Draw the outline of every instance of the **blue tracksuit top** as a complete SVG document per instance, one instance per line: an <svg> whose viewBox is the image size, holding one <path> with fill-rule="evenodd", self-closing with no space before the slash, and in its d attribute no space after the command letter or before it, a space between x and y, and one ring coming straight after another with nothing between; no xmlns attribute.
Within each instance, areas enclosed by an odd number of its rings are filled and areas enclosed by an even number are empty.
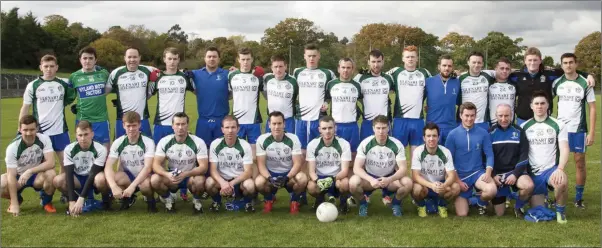
<svg viewBox="0 0 602 248"><path fill-rule="evenodd" d="M459 125L456 121L456 105L462 104L459 96L460 92L460 82L458 78L449 78L447 82L443 83L440 73L436 75L426 79L425 95L426 99L426 104L428 107L427 111L426 122L432 122L436 124L441 128L445 128L449 129L457 127Z"/></svg>
<svg viewBox="0 0 602 248"><path fill-rule="evenodd" d="M445 145L450 151L454 162L454 166L457 171L460 178L466 177L473 173L486 167L494 167L494 157L490 135L485 129L473 125L473 127L469 129L464 128L462 124L451 131L448 136ZM486 156L486 166L483 160Z"/></svg>
<svg viewBox="0 0 602 248"><path fill-rule="evenodd" d="M229 113L229 101L228 78L229 71L218 67L217 70L211 73L206 70L206 66L196 70L192 70L192 79L195 85L197 104L197 110L199 118L222 118Z"/></svg>

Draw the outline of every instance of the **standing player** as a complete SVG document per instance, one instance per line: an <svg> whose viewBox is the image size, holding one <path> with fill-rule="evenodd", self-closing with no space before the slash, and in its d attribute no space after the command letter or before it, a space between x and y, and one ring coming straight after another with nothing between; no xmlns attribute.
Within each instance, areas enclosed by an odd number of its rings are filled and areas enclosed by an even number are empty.
<svg viewBox="0 0 602 248"><path fill-rule="evenodd" d="M576 73L576 69L578 65L577 58L573 53L566 53L561 56L562 68L565 74L553 82L553 94L558 97L558 112L557 119L565 124L568 134L570 152L574 152L574 157L576 169L576 189L575 206L579 208L585 208L582 197L586 180L586 155L585 157L586 146L590 146L594 143L595 137L596 108L594 91L593 87L588 87L586 78ZM589 111L589 120L586 119L586 105L588 105ZM589 122L589 133L588 130L588 120Z"/></svg>
<svg viewBox="0 0 602 248"><path fill-rule="evenodd" d="M461 104L460 89L460 82L453 71L453 61L450 55L442 55L439 59L439 74L429 78L426 81L425 91L426 103L426 123L433 122L439 127L438 135L440 144L445 144L449 132L458 126L456 119L456 107Z"/></svg>
<svg viewBox="0 0 602 248"><path fill-rule="evenodd" d="M361 86L351 78L355 65L353 61L349 58L342 58L338 64L338 70L340 78L329 81L326 87L326 99L331 101L331 114L337 125L336 134L350 143L352 155L354 157L360 141L359 138L359 130L357 122L360 116L360 112L358 102L362 100Z"/></svg>
<svg viewBox="0 0 602 248"><path fill-rule="evenodd" d="M568 198L568 192L567 188L568 180L567 176L564 170L568 161L568 157L570 152L569 145L567 127L564 123L548 115L549 98L544 91L536 91L531 98L534 117L523 123L521 127L524 131L529 142L529 165L531 178L534 184L533 196L531 198L531 206L534 207L544 204L544 194L546 194L550 185L554 190L556 205L555 207L556 211L557 222L563 224L567 223L565 212L566 203Z"/></svg>
<svg viewBox="0 0 602 248"><path fill-rule="evenodd" d="M336 125L334 119L329 116L325 116L320 119L319 128L321 136L313 140L309 143L306 157L308 163L309 177L309 181L307 185L307 191L316 198L313 207L314 211L323 202L326 194L330 195L328 201L334 204L337 196L340 196L340 209L341 213L347 213L349 210L346 198L349 191L349 169L352 159L350 146L349 142L344 139L335 136Z"/></svg>
<svg viewBox="0 0 602 248"><path fill-rule="evenodd" d="M404 147L400 141L393 137L389 137L389 122L387 117L380 115L373 120L373 127L375 135L365 139L360 143L354 166L354 175L350 178L349 183L350 191L356 199L360 199L359 212L359 216L367 216L368 212L368 205L367 200L369 196L364 196L364 192L387 188L391 192L395 192L391 207L394 216L402 216L401 201L412 189L412 180L406 174L407 171L406 164Z"/></svg>
<svg viewBox="0 0 602 248"><path fill-rule="evenodd" d="M243 197L245 205L245 212L254 212L255 210L251 201L255 194L255 185L253 181L252 174L253 157L250 144L237 136L239 129L239 125L237 119L233 116L229 115L222 119L222 130L224 136L213 141L210 146L210 173L211 177L207 178L206 185L207 191L213 200L211 211L218 212L222 205L221 198L225 196Z"/></svg>
<svg viewBox="0 0 602 248"><path fill-rule="evenodd" d="M57 211L52 204L52 199L55 189L52 182L56 174L54 169L55 165L55 161L50 138L46 135L38 132L38 126L36 118L32 115L25 115L20 118L19 129L21 135L14 139L7 147L5 161L7 169L5 173L1 175L0 184L0 192L3 198L10 198L10 204L7 212L11 213L15 216L19 215L20 211L20 205L23 200L21 194L24 189L28 187L33 187L37 191L41 191L40 195L42 199L41 203L45 211L49 213L53 213Z"/></svg>
<svg viewBox="0 0 602 248"><path fill-rule="evenodd" d="M355 76L353 80L361 86L363 112L363 118L360 130L360 141L374 134L372 126L372 120L379 115L383 115L391 119L391 102L389 98L389 92L393 90L394 83L392 77L382 71L384 63L384 54L380 51L375 49L370 52L368 64L370 68L369 72L363 74L361 73Z"/></svg>
<svg viewBox="0 0 602 248"><path fill-rule="evenodd" d="M105 147L105 151L109 149L110 141L110 136L108 114L106 103L106 95L110 91L107 85L109 74L105 69L97 70L96 64L97 58L96 49L89 47L85 47L79 51L79 58L82 68L69 76L70 89L75 91L77 96L76 108L74 112L76 115L76 124L82 120L86 120L90 122L94 136L93 139L100 143Z"/></svg>
<svg viewBox="0 0 602 248"><path fill-rule="evenodd" d="M143 134L151 138L151 130L148 118L150 118L147 100L149 78L152 71L157 69L150 66L140 65L141 57L137 48L130 47L125 52L124 58L126 65L119 67L111 72L107 83L108 89L113 89L110 91L116 94L115 106L117 111L117 120L115 124L115 138L123 136L126 132L123 125L122 120L124 113L130 111L134 111L139 114L142 118L140 127Z"/></svg>
<svg viewBox="0 0 602 248"><path fill-rule="evenodd" d="M300 142L297 136L291 133L287 133L283 130L286 128L283 114L277 110L269 114L268 120L270 124L271 132L259 136L257 143L257 163L259 174L255 179L255 185L258 191L264 195L264 213L271 212L273 204L273 197L279 188L285 187L288 192L292 194L290 205L290 214L297 214L299 211L299 194L304 191L307 185L307 178L306 174L300 171L303 163L303 160Z"/></svg>
<svg viewBox="0 0 602 248"><path fill-rule="evenodd" d="M452 157L450 151L443 146L438 144L439 140L439 129L437 125L433 123L427 123L423 130L423 137L425 145L418 147L414 152L411 168L414 181L412 193L412 197L418 207L418 215L425 218L427 215L425 198L432 198L438 207L438 213L441 218L447 218L447 201L451 201L460 194L460 186L458 185Z"/></svg>
<svg viewBox="0 0 602 248"><path fill-rule="evenodd" d="M151 138L141 135L140 129L141 121L140 115L136 112L132 111L127 111L122 118L122 127L126 132L126 134L116 139L112 144L104 170L106 180L114 197L121 200L121 210L129 208L135 201L136 197L135 193L140 190L148 202L148 211L153 212L157 212L154 196L150 183L150 176L155 150L155 145ZM113 166L119 160L119 168L117 172L114 171Z"/></svg>
<svg viewBox="0 0 602 248"><path fill-rule="evenodd" d="M206 49L204 59L205 67L196 70L192 70L190 76L195 87L198 117L195 134L206 142L207 145L211 144L214 140L222 136L221 125L222 119L228 114L229 110L228 70L219 67L220 59L220 51L215 47L211 46Z"/></svg>
<svg viewBox="0 0 602 248"><path fill-rule="evenodd" d="M239 138L246 139L251 145L253 154L255 154L255 144L258 138L261 134L261 115L259 109L259 95L263 88L263 77L258 77L254 75L252 71L253 55L251 50L247 48L241 48L238 52L238 61L241 68L233 71L228 74L228 86L229 90L232 94L233 104L232 109L232 113L237 119L240 125L239 131L237 135Z"/></svg>
<svg viewBox="0 0 602 248"><path fill-rule="evenodd" d="M55 177L53 182L54 186L68 196L69 203L68 214L75 217L79 215L83 212L88 212L98 207L94 197L94 193L102 193L102 202L104 210L109 210L111 206L108 189L103 171L107 156L107 152L101 144L93 140L94 134L91 122L82 119L76 126L76 137L77 141L70 144L65 148L64 171L65 172Z"/></svg>
<svg viewBox="0 0 602 248"><path fill-rule="evenodd" d="M511 187L514 192L518 192L518 198L515 205L514 212L516 217L520 219L524 218L524 213L523 206L530 196L533 190L533 182L529 176L524 172L528 165L528 160L529 144L525 134L519 127L513 125L512 122L514 116L510 105L506 103L501 103L496 107L497 123L493 125L490 132L494 157L494 165L493 169L494 181L498 187L496 197L491 200L492 204L497 215L500 216L504 215L506 198L511 195Z"/></svg>
<svg viewBox="0 0 602 248"><path fill-rule="evenodd" d="M313 44L307 44L304 49L304 58L306 62L306 67L296 68L292 76L296 79L299 86L299 109L295 127L295 133L300 139L304 153L308 143L319 135L318 127L320 114L324 112L329 108L325 103L325 87L328 82L336 78L334 72L328 69L319 68L318 65L320 58L320 53L318 47Z"/></svg>
<svg viewBox="0 0 602 248"><path fill-rule="evenodd" d="M481 128L486 131L489 130L489 122L488 91L489 87L495 79L487 73L482 71L484 57L482 53L474 51L469 55L468 60L469 71L463 74L459 77L461 90L461 101L462 103L470 102L476 106L476 114L474 122L476 126Z"/></svg>
<svg viewBox="0 0 602 248"><path fill-rule="evenodd" d="M488 104L490 116L491 125L495 125L497 122L497 109L500 104L509 104L511 112L511 117L514 116L514 106L516 93L516 89L513 85L508 83L508 77L510 73L511 69L511 62L506 58L500 58L497 63L495 69L495 82L489 86L488 93ZM513 122L513 118L511 121Z"/></svg>
<svg viewBox="0 0 602 248"><path fill-rule="evenodd" d="M396 94L393 125L393 129L392 133L395 138L401 141L404 146L410 146L410 154L413 154L414 149L423 143L422 136L422 131L424 126L423 109L424 94L426 81L431 75L429 71L423 68L417 68L418 55L416 46L409 46L403 49L403 57L404 67L396 67L387 72L393 79Z"/></svg>
<svg viewBox="0 0 602 248"><path fill-rule="evenodd" d="M468 102L460 105L459 111L462 124L451 131L446 140L445 147L450 150L458 176L458 183L462 191L455 202L455 207L457 216L467 216L468 212L468 199L473 193L473 188L482 191L478 204L479 208L479 214L484 215L486 211L487 202L495 197L497 192L495 183L492 179L491 173L493 169L494 160L490 136L487 130L476 127L475 121L477 113L477 107L472 103ZM486 157L486 161L482 160Z"/></svg>
<svg viewBox="0 0 602 248"><path fill-rule="evenodd" d="M299 87L296 80L291 76L286 73L287 63L283 57L278 55L271 56L272 72L264 75L264 96L267 102L267 111L268 115L276 110L284 114L285 130L288 133L295 134L295 125L294 116L297 114L295 104L296 104L299 91ZM266 121L266 133L270 133L269 121Z"/></svg>
<svg viewBox="0 0 602 248"><path fill-rule="evenodd" d="M163 138L175 132L172 126L174 114L185 111L185 103L186 91L190 91L194 92L194 88L189 79L184 73L179 71L178 67L180 59L178 49L171 47L164 49L163 56L164 62L166 65L166 70L162 72L158 71L153 71L150 76L151 85L149 89L152 95L157 94L157 107L154 124L153 139L156 144Z"/></svg>
<svg viewBox="0 0 602 248"><path fill-rule="evenodd" d="M171 196L170 191L174 193L185 185L189 188L193 195L193 211L196 213L203 213L203 210L200 196L204 191L205 178L203 175L207 169L207 154L206 145L203 140L194 135L188 133L189 117L183 112L178 112L173 115L172 122L173 134L163 137L157 144L152 168L154 173L151 177L151 186L153 191L158 193L165 203L165 207L168 212L175 212L175 199ZM168 170L162 165L167 161Z"/></svg>

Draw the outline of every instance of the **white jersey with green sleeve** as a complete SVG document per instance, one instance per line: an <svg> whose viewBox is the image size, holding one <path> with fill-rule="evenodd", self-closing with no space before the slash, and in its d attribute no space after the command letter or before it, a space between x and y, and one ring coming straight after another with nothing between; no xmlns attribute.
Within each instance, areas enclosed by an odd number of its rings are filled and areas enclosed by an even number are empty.
<svg viewBox="0 0 602 248"><path fill-rule="evenodd" d="M393 137L389 136L383 145L378 144L376 137L372 135L361 142L358 147L356 157L358 158L365 159L365 169L367 173L379 177L384 177L389 176L395 173L397 165L397 162L405 161L406 160L404 148L400 141Z"/></svg>
<svg viewBox="0 0 602 248"><path fill-rule="evenodd" d="M389 92L394 89L394 83L391 75L381 72L380 76L375 76L370 73L368 74L359 74L354 77L354 81L358 82L361 88L363 108L363 117L367 120L373 120L376 116L381 115L389 117L391 116L390 109L390 105Z"/></svg>
<svg viewBox="0 0 602 248"><path fill-rule="evenodd" d="M291 170L293 166L293 155L302 155L300 140L296 135L289 133L284 133L283 139L280 141L276 141L274 137L271 133L266 133L259 136L256 143L256 156L266 156L266 167L270 172L281 173L285 173Z"/></svg>
<svg viewBox="0 0 602 248"><path fill-rule="evenodd" d="M33 144L29 146L22 140L22 136L19 136L12 140L6 149L5 162L7 168L16 168L18 176L27 170L40 165L44 160L44 154L51 152L54 152L50 138L46 135L41 133L37 133Z"/></svg>
<svg viewBox="0 0 602 248"><path fill-rule="evenodd" d="M352 156L349 142L341 138L335 136L331 144L327 146L322 138L318 137L309 142L307 146L306 161L315 161L316 165L316 172L318 176L335 176L342 170L342 161L352 161Z"/></svg>
<svg viewBox="0 0 602 248"><path fill-rule="evenodd" d="M204 159L208 157L206 143L200 138L189 133L183 142L177 142L175 134L170 134L159 141L155 149L155 156L166 157L168 168L170 171L176 169L176 168L182 171L189 171L194 169L197 165L198 159Z"/></svg>
<svg viewBox="0 0 602 248"><path fill-rule="evenodd" d="M129 71L127 66L122 66L112 71L107 82L108 86L112 89L111 92L115 93L117 97L117 119L121 120L124 112L133 111L140 115L142 119L149 119L149 113L147 101L148 86L149 77L151 72L157 68L149 66L139 65L135 71Z"/></svg>
<svg viewBox="0 0 602 248"><path fill-rule="evenodd" d="M304 121L311 121L318 120L320 116L320 110L324 103L325 97L326 83L336 78L334 72L328 69L317 68L315 69L311 69L304 67L294 69L293 77L297 80L299 88L299 111L297 112L300 116L298 118Z"/></svg>
<svg viewBox="0 0 602 248"><path fill-rule="evenodd" d="M210 146L210 154L209 161L216 164L219 175L225 180L229 181L241 175L244 171L244 165L253 165L253 156L250 144L245 140L238 138L232 147L228 146L223 136L213 141Z"/></svg>
<svg viewBox="0 0 602 248"><path fill-rule="evenodd" d="M141 134L136 143L129 142L127 135L123 135L114 141L111 145L108 158L118 159L120 168L131 173L132 175L137 176L144 167L145 165L144 160L147 158L154 158L155 152L155 145L153 140Z"/></svg>
<svg viewBox="0 0 602 248"><path fill-rule="evenodd" d="M477 76L472 76L467 72L459 76L461 92L461 97L462 103L468 102L472 102L477 108L475 123L482 123L488 121L489 117L488 98L488 94L489 86L496 80L486 72L482 72Z"/></svg>
<svg viewBox="0 0 602 248"><path fill-rule="evenodd" d="M394 67L386 73L392 76L396 95L395 102L394 117L400 118L423 119L423 110L424 94L427 78L431 77L430 72L426 69L422 68L418 68L412 71L409 71L402 67Z"/></svg>
<svg viewBox="0 0 602 248"><path fill-rule="evenodd" d="M498 105L503 104L508 104L511 109L511 118L514 117L514 109L516 97L516 88L512 85L506 82L496 82L489 86L488 93L489 109L490 119L492 124L497 123L497 118L496 114Z"/></svg>
<svg viewBox="0 0 602 248"><path fill-rule="evenodd" d="M185 111L185 105L186 91L194 92L194 85L191 83L189 78L183 73L179 71L174 74L166 74L162 71L159 76L156 83L151 82L151 86L149 89L152 95L157 94L157 106L154 124L158 124L166 126L171 126L173 117L176 113Z"/></svg>
<svg viewBox="0 0 602 248"><path fill-rule="evenodd" d="M346 82L339 79L335 79L327 83L326 95L326 99L331 101L331 114L336 123L356 123L360 116L358 104L358 100L362 100L361 86L356 82L352 80Z"/></svg>
<svg viewBox="0 0 602 248"><path fill-rule="evenodd" d="M37 79L27 84L23 97L23 104L33 105L33 114L39 124L39 132L46 134L50 136L60 134L68 131L64 111L65 106L71 103L75 98L74 92L68 89L69 86L68 79L61 78L57 78L50 80L45 80L39 77Z"/></svg>
<svg viewBox="0 0 602 248"><path fill-rule="evenodd" d="M295 104L297 103L299 88L296 80L291 76L287 74L285 76L282 80L278 80L272 73L264 74L264 89L266 92L266 97L268 114L275 111L283 112L285 119L296 116L296 111Z"/></svg>
<svg viewBox="0 0 602 248"><path fill-rule="evenodd" d="M539 175L544 171L558 164L560 154L559 147L559 141L568 141L568 135L566 125L562 122L552 117L548 117L545 121L539 122L532 118L522 124L521 127L526 134L526 137L529 142L529 163L532 174Z"/></svg>
<svg viewBox="0 0 602 248"><path fill-rule="evenodd" d="M259 95L262 90L263 92L263 78L258 78L251 72L242 72L239 70L229 72L228 79L228 83L229 91L232 92L232 113L238 120L239 124L253 124L262 122L259 107Z"/></svg>
<svg viewBox="0 0 602 248"><path fill-rule="evenodd" d="M74 170L75 174L82 176L87 176L89 173L93 165L104 167L107 156L107 152L105 147L101 144L93 140L92 143L86 150L82 148L77 141L70 144L65 148L64 153L64 166L74 166Z"/></svg>
<svg viewBox="0 0 602 248"><path fill-rule="evenodd" d="M451 153L448 149L438 144L435 154L431 154L427 151L425 144L416 148L413 153L412 159L411 170L420 170L420 173L423 178L430 182L441 182L445 180L446 172L455 170Z"/></svg>
<svg viewBox="0 0 602 248"><path fill-rule="evenodd" d="M566 78L566 75L563 76L555 80L552 87L553 95L558 96L558 100L557 107L558 105L557 116L558 120L566 124L567 128L567 132L587 132L588 128L587 126L586 109L587 104L595 101L594 89L587 86L587 79L580 75L574 80L570 80Z"/></svg>

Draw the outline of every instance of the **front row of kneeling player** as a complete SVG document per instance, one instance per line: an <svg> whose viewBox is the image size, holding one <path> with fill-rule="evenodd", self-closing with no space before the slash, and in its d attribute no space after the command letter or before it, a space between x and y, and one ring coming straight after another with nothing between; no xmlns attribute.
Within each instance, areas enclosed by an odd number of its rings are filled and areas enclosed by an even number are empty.
<svg viewBox="0 0 602 248"><path fill-rule="evenodd" d="M188 116L184 113L177 113L173 119L174 134L165 137L155 146L152 140L139 132L140 116L132 111L123 116L123 124L126 134L115 141L108 154L102 145L92 140L93 132L90 123L81 120L76 127L77 141L65 147L65 173L55 176L51 142L47 136L37 133L37 124L33 116L25 116L20 121L21 134L7 148L7 173L2 175L2 196L12 199L8 211L17 215L22 198L20 194L25 187L32 187L40 191L41 203L47 212L56 212L51 202L55 187L69 196L68 213L75 216L95 208L110 208L110 193L121 201L123 210L135 202L135 193L139 190L145 197L150 212L157 212L154 193L158 194L169 212L175 211L175 199L170 195L185 183L193 195L193 208L195 212L203 212L200 196L205 191L214 199L209 210L220 211L222 196L242 197L245 211L255 212L252 200L257 192L264 195L264 213L272 210L275 194L279 188L286 188L291 195L290 213L299 213L299 196L306 191L316 198L314 209L327 198L332 203L340 196L340 211L344 213L359 199L359 216L367 216L370 193L377 189L383 189L383 194L394 193L390 204L394 216L402 216L401 200L410 193L421 217L426 216L425 198L431 199L436 205L440 217L447 217L446 203L455 198L456 212L461 217L468 213L468 200L474 187L482 192L477 204L482 209L490 199L495 206L497 215L504 212L498 208L509 194L507 189L512 185L518 186L519 196L515 212L522 213L521 208L535 187L535 194L543 194L549 184L556 189L558 221L566 224L563 205L566 192L566 176L560 167L548 166L552 161L538 161L531 153L536 153L528 142L544 132L560 142L560 164L566 165L565 145L566 138L559 123L547 116L546 95L535 95L532 104L536 117L525 124L523 132L510 125L510 112L506 105L498 107L499 128L490 133L474 127L475 105L470 103L463 104L459 111L463 123L448 135L445 147L438 144L439 128L431 122L424 127L424 145L414 151L412 165L413 182L407 175L405 153L402 143L389 135L389 122L386 116L376 117L372 123L374 134L361 142L353 165L348 141L335 136L336 128L334 120L327 115L319 121L320 136L308 144L306 158L309 174L302 172L303 156L299 139L293 134L284 132L284 118L281 112L274 112L269 115L270 132L258 137L256 157L259 175L253 180L253 156L250 144L236 136L239 126L235 118L228 116L222 122L223 137L212 142L208 151L203 140L188 133ZM533 177L524 176L522 169L527 166L526 159L531 163ZM513 144L517 145L491 147L491 136L499 144ZM102 204L94 200L94 192L102 194ZM118 172L113 172L113 165L118 159L120 166ZM483 152L488 160L483 161Z"/></svg>

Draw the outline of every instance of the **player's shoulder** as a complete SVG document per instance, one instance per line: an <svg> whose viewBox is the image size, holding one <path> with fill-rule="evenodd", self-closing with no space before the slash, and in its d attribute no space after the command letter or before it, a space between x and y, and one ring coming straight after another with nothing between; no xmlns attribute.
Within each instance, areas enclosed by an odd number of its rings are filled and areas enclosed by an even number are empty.
<svg viewBox="0 0 602 248"><path fill-rule="evenodd" d="M250 143L244 139L240 138L238 138L238 141L241 146L245 149L251 149Z"/></svg>
<svg viewBox="0 0 602 248"><path fill-rule="evenodd" d="M451 156L451 151L447 148L444 146L439 144L438 147L438 149L442 151L445 155L451 157L452 155ZM424 145L421 146L424 151Z"/></svg>
<svg viewBox="0 0 602 248"><path fill-rule="evenodd" d="M349 147L350 145L350 143L346 140L340 137L336 136L335 137L335 138L339 144L343 147Z"/></svg>
<svg viewBox="0 0 602 248"><path fill-rule="evenodd" d="M428 78L432 76L432 75L428 69L424 68L417 68L419 69L417 70L423 74L425 78Z"/></svg>
<svg viewBox="0 0 602 248"><path fill-rule="evenodd" d="M150 74L152 71L158 69L152 66L144 65L139 65L138 67L138 71L139 70L145 73L146 74Z"/></svg>
<svg viewBox="0 0 602 248"><path fill-rule="evenodd" d="M291 133L285 132L285 136L297 143L300 143L300 138L299 140L298 136L293 133Z"/></svg>
<svg viewBox="0 0 602 248"><path fill-rule="evenodd" d="M157 144L159 147L159 145L163 146L170 142L174 137L175 134L170 134L166 136L162 138L161 138Z"/></svg>
<svg viewBox="0 0 602 248"><path fill-rule="evenodd" d="M359 147L360 146L365 146L376 137L374 135L370 135L372 136L369 136L360 141Z"/></svg>
<svg viewBox="0 0 602 248"><path fill-rule="evenodd" d="M6 149L7 151L14 150L16 152L21 142L23 136L19 135L18 136L11 140L9 144Z"/></svg>
<svg viewBox="0 0 602 248"><path fill-rule="evenodd" d="M43 133L38 132L37 134L36 132L36 137L41 141L44 143L51 143L51 140L49 136Z"/></svg>
<svg viewBox="0 0 602 248"><path fill-rule="evenodd" d="M111 74L113 76L119 73L123 73L123 72L127 71L127 67L124 65L122 66L120 66L111 71L110 75Z"/></svg>
<svg viewBox="0 0 602 248"><path fill-rule="evenodd" d="M390 136L387 138L397 146L403 148L403 146L400 140L392 136Z"/></svg>
<svg viewBox="0 0 602 248"><path fill-rule="evenodd" d="M204 145L207 143L203 140L203 139L199 137L194 134L189 134L189 137L196 143L200 143Z"/></svg>
<svg viewBox="0 0 602 248"><path fill-rule="evenodd" d="M274 78L275 78L274 74L270 72L271 73L267 73L263 75L263 79L265 83L266 82Z"/></svg>
<svg viewBox="0 0 602 248"><path fill-rule="evenodd" d="M141 138L144 144L146 145L153 144L151 145L155 146L155 144L153 139L147 136L141 134L140 138Z"/></svg>
<svg viewBox="0 0 602 248"><path fill-rule="evenodd" d="M297 77L299 75L297 74L305 70L306 69L308 68L305 67L297 67L299 68L295 68L293 71L293 77Z"/></svg>
<svg viewBox="0 0 602 248"><path fill-rule="evenodd" d="M106 152L106 148L100 143L96 141L92 141L92 145L93 145L95 150L98 152Z"/></svg>
<svg viewBox="0 0 602 248"><path fill-rule="evenodd" d="M309 142L307 146L308 150L309 150L310 146L312 148L316 148L318 146L321 141L321 137L317 137L315 138L310 141Z"/></svg>

